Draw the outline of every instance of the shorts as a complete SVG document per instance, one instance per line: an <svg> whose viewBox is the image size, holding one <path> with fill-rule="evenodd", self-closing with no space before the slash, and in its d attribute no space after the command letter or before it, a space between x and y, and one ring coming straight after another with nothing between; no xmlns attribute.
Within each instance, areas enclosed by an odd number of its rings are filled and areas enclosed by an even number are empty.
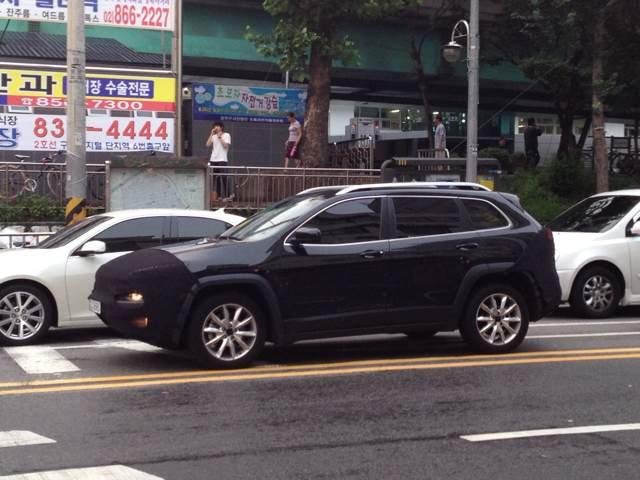
<svg viewBox="0 0 640 480"><path fill-rule="evenodd" d="M299 159L299 150L297 147L295 142L289 141L287 144L286 149L285 158L298 159Z"/></svg>

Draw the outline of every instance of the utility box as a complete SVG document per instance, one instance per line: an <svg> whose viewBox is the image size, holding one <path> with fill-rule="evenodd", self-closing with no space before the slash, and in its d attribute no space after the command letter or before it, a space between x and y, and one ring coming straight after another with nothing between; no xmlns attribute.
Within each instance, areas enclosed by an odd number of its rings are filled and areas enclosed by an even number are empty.
<svg viewBox="0 0 640 480"><path fill-rule="evenodd" d="M193 209L208 209L210 183L208 179L207 159L202 158L148 157L113 159L105 163L106 187L105 207L107 211L140 208L170 208Z"/></svg>
<svg viewBox="0 0 640 480"><path fill-rule="evenodd" d="M427 181L445 181L456 182L465 181L466 163L466 158L428 158L406 157L397 157L384 162L381 168L382 181L386 183L396 182ZM493 190L495 186L495 180L501 173L499 160L492 158L478 158L478 169L477 182Z"/></svg>

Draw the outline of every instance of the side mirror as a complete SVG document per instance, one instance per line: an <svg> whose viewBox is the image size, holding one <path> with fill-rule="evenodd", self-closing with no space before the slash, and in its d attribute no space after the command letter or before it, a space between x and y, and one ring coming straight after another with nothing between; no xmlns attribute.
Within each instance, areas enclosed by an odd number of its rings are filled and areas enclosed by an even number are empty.
<svg viewBox="0 0 640 480"><path fill-rule="evenodd" d="M295 246L299 246L303 244L315 244L320 242L321 238L321 232L318 228L306 227L300 227L290 236L288 241L291 245Z"/></svg>
<svg viewBox="0 0 640 480"><path fill-rule="evenodd" d="M86 243L77 251L77 255L84 257L92 255L101 254L106 252L106 246L105 242L97 240L93 240Z"/></svg>

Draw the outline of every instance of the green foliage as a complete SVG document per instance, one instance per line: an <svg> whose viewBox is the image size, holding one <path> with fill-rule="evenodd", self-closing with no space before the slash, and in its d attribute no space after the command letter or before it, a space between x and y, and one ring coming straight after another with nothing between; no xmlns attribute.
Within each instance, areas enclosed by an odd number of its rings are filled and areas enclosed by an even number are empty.
<svg viewBox="0 0 640 480"><path fill-rule="evenodd" d="M594 178L592 174L587 174L580 158L574 157L559 157L548 164L542 171L545 184L551 192L568 199L579 199L591 194L594 190Z"/></svg>
<svg viewBox="0 0 640 480"><path fill-rule="evenodd" d="M506 173L508 172L511 173L513 169L508 151L506 149L497 147L490 147L481 150L477 153L479 158L494 158L499 161L502 171Z"/></svg>
<svg viewBox="0 0 640 480"><path fill-rule="evenodd" d="M10 203L6 204L0 204L0 222L6 223L44 221L60 221L64 220L64 208L59 206L46 197L35 194L22 194Z"/></svg>
<svg viewBox="0 0 640 480"><path fill-rule="evenodd" d="M317 54L326 56L339 61L344 65L355 65L358 61L358 53L355 43L347 36L337 36L337 25L342 22L361 22L385 17L409 6L416 6L420 4L418 0L263 0L263 8L278 20L271 35L262 35L254 33L251 26L247 26L246 37L255 44L259 54L276 59L282 71L290 71L295 79L300 80L305 79L312 47Z"/></svg>

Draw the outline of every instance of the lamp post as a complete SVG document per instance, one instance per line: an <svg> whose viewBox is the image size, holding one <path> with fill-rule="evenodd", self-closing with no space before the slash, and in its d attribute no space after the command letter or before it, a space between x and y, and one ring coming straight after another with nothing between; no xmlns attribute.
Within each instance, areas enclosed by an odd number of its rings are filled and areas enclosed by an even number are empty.
<svg viewBox="0 0 640 480"><path fill-rule="evenodd" d="M463 46L458 43L458 39L466 37L467 41L468 100L467 111L467 144L466 167L466 182L477 182L478 128L479 78L479 0L471 0L470 17L470 22L463 20L458 21L453 29L450 42L442 47L443 58L450 63L458 62L462 55Z"/></svg>

